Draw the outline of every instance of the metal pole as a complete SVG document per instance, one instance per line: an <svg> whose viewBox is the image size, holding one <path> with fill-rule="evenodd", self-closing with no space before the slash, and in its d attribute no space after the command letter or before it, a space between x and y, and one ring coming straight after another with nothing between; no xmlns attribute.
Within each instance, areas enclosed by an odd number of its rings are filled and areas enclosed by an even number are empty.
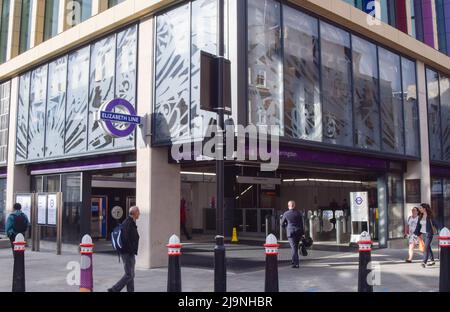
<svg viewBox="0 0 450 312"><path fill-rule="evenodd" d="M225 48L224 37L224 21L224 0L218 0L218 52L219 56L218 65L218 78L217 111L218 123L216 154L216 196L217 200L216 215L216 245L214 254L215 256L215 283L214 288L216 292L226 292L226 266L225 262L224 231L224 157L223 153L224 109L224 94L223 81Z"/></svg>
<svg viewBox="0 0 450 312"><path fill-rule="evenodd" d="M60 191L57 195L57 255L61 255L62 245L62 206L63 202L62 198L62 194Z"/></svg>

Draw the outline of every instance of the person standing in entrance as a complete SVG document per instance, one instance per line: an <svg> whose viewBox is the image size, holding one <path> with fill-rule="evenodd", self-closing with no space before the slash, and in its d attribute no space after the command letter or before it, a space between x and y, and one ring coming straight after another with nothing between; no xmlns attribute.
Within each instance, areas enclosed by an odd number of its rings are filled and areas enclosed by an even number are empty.
<svg viewBox="0 0 450 312"><path fill-rule="evenodd" d="M292 200L288 202L288 210L283 214L281 222L282 226L286 229L288 240L291 248L292 256L292 268L299 268L299 252L298 254L299 244L301 239L304 235L303 215L300 211L296 209L295 201Z"/></svg>
<svg viewBox="0 0 450 312"><path fill-rule="evenodd" d="M437 234L437 231L434 225L433 217L433 213L429 204L421 204L419 208L419 217L416 229L414 234L417 236L422 236L425 243L425 249L423 257L422 267L435 265L434 256L431 245L433 240L433 235Z"/></svg>
<svg viewBox="0 0 450 312"><path fill-rule="evenodd" d="M11 247L14 251L14 241L16 237L19 233L24 235L24 234L28 228L29 222L28 218L25 213L21 211L22 208L20 203L15 203L13 207L13 212L9 216L6 223L6 231L7 235L11 243Z"/></svg>
<svg viewBox="0 0 450 312"><path fill-rule="evenodd" d="M180 225L181 229L188 240L191 240L191 237L188 232L186 226L186 202L184 198L181 200L180 209Z"/></svg>
<svg viewBox="0 0 450 312"><path fill-rule="evenodd" d="M140 214L139 207L134 206L129 209L129 216L123 221L122 226L122 245L121 256L124 266L125 275L112 287L108 289L108 292L119 292L126 286L128 292L134 292L135 263L135 257L138 253L139 237L136 222L139 218Z"/></svg>

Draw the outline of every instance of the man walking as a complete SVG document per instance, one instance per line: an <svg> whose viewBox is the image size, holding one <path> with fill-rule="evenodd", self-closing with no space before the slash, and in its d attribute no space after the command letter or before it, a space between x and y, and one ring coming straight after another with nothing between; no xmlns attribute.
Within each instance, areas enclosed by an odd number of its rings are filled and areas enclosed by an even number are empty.
<svg viewBox="0 0 450 312"><path fill-rule="evenodd" d="M299 268L299 256L298 252L300 240L304 234L303 217L302 213L296 209L295 202L292 200L288 202L288 208L289 210L284 213L281 221L282 227L286 228L288 240L291 248L292 256L292 268Z"/></svg>
<svg viewBox="0 0 450 312"><path fill-rule="evenodd" d="M137 229L136 222L139 218L140 214L139 207L134 206L129 209L129 216L123 221L122 226L122 243L121 256L124 266L125 275L112 287L108 289L108 292L119 292L126 286L128 292L134 292L135 263L135 257L138 253L139 235Z"/></svg>
<svg viewBox="0 0 450 312"><path fill-rule="evenodd" d="M14 250L14 242L16 237L19 233L24 234L28 228L29 224L29 220L25 213L21 211L22 208L20 203L15 203L13 207L13 212L9 216L6 223L6 231L7 235L10 240L12 249Z"/></svg>
<svg viewBox="0 0 450 312"><path fill-rule="evenodd" d="M187 230L186 223L186 202L184 198L181 200L180 209L180 225L181 229L188 240L191 240L191 237Z"/></svg>

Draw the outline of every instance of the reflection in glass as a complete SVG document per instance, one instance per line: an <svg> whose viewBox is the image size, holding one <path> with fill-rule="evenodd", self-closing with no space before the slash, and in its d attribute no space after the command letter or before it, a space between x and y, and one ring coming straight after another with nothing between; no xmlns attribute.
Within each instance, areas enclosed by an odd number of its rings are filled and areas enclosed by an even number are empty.
<svg viewBox="0 0 450 312"><path fill-rule="evenodd" d="M382 149L387 152L405 154L404 141L404 137L403 112L401 75L400 64L400 58L398 55L386 50L379 47L380 81L381 103L382 140Z"/></svg>
<svg viewBox="0 0 450 312"><path fill-rule="evenodd" d="M284 75L285 97L285 134L290 137L315 141L322 141L322 119L320 95L319 68L320 61L318 31L318 20L290 7L284 6L283 11L285 35L284 38Z"/></svg>
<svg viewBox="0 0 450 312"><path fill-rule="evenodd" d="M70 243L74 243L79 241L80 229L80 212L82 208L81 185L81 173L75 173L73 174L63 174L61 180L62 178L62 183L61 190L63 194L63 198L64 206L63 205L62 232L63 242Z"/></svg>
<svg viewBox="0 0 450 312"><path fill-rule="evenodd" d="M65 120L66 91L67 71L67 57L63 57L49 64L49 70L47 98L46 141L45 157L51 157L60 156L64 154L64 142Z"/></svg>
<svg viewBox="0 0 450 312"><path fill-rule="evenodd" d="M6 164L7 159L8 145L9 123L10 93L10 81L0 84L0 164Z"/></svg>
<svg viewBox="0 0 450 312"><path fill-rule="evenodd" d="M87 147L86 141L87 139L87 125L88 95L89 73L89 60L90 50L88 46L69 55L68 60L68 74L67 97L66 120L65 154L76 154L85 152Z"/></svg>
<svg viewBox="0 0 450 312"><path fill-rule="evenodd" d="M324 22L320 22L321 36L322 80L323 106L323 133L324 141L329 143L348 146L353 146L352 131L352 106L351 83L351 73L352 67L351 58L350 37L349 33Z"/></svg>
<svg viewBox="0 0 450 312"><path fill-rule="evenodd" d="M430 156L431 160L442 160L441 133L440 105L439 81L439 77L437 72L428 69L426 70L427 82L428 104L428 123L429 129L430 151Z"/></svg>
<svg viewBox="0 0 450 312"><path fill-rule="evenodd" d="M17 161L27 160L27 137L28 127L29 105L29 101L30 81L31 71L19 77L19 91L17 119L16 157Z"/></svg>
<svg viewBox="0 0 450 312"><path fill-rule="evenodd" d="M97 150L111 148L113 141L112 137L104 132L98 121L94 120L95 113L97 112L101 105L113 99L114 97L115 48L115 36L113 35L97 42L91 46L90 75L89 106L89 117L88 150Z"/></svg>
<svg viewBox="0 0 450 312"><path fill-rule="evenodd" d="M187 138L189 134L189 103L190 75L189 71L190 57L190 47L189 32L185 30L190 28L189 17L189 5L184 5L162 14L157 17L156 26L156 56L155 61L156 71L155 78L156 82L155 87L155 141L160 142L165 142L174 139L178 139Z"/></svg>
<svg viewBox="0 0 450 312"><path fill-rule="evenodd" d="M443 161L450 161L450 77L442 75L440 77L440 92L441 100L440 98L441 108L440 106L441 111L442 133L442 143Z"/></svg>
<svg viewBox="0 0 450 312"><path fill-rule="evenodd" d="M248 0L248 49L249 99L249 123L256 125L274 125L279 126L282 133L284 129L283 124L283 70L281 42L281 5L277 2L270 0Z"/></svg>
<svg viewBox="0 0 450 312"><path fill-rule="evenodd" d="M128 100L134 107L136 104L136 79L137 47L137 26L133 26L117 34L117 46L116 67L115 98L122 98ZM114 147L118 147L120 148L134 146L134 133L133 133L127 137L114 139ZM123 124L117 126L123 126Z"/></svg>
<svg viewBox="0 0 450 312"><path fill-rule="evenodd" d="M375 45L356 36L352 36L353 58L354 92L355 144L356 146L364 149L379 150L380 146L379 95L378 91L379 82L377 62L377 49Z"/></svg>
<svg viewBox="0 0 450 312"><path fill-rule="evenodd" d="M31 44L32 18L32 11L33 7L32 0L21 0L20 29L19 53L22 53L29 49Z"/></svg>
<svg viewBox="0 0 450 312"><path fill-rule="evenodd" d="M194 137L199 137L206 131L209 124L214 124L216 113L200 110L200 51L202 50L213 55L217 55L217 0L199 0L192 2L192 7L191 60L191 102L190 115L192 131Z"/></svg>
<svg viewBox="0 0 450 312"><path fill-rule="evenodd" d="M30 99L29 117L28 138L28 159L32 160L36 159L40 159L44 157L45 129L45 115L46 102L47 80L47 64L38 68L32 72L31 76Z"/></svg>
<svg viewBox="0 0 450 312"><path fill-rule="evenodd" d="M403 187L403 180L401 175L391 174L388 177L388 218L389 222L388 225L389 239L402 238L404 234L404 226Z"/></svg>
<svg viewBox="0 0 450 312"><path fill-rule="evenodd" d="M419 156L419 148L420 144L419 131L419 116L418 109L417 90L416 71L416 67L414 62L404 58L402 58L402 70L403 92L403 100L405 127L405 141L406 155L413 156Z"/></svg>
<svg viewBox="0 0 450 312"><path fill-rule="evenodd" d="M60 0L46 0L45 2L45 6L44 29L44 40L47 40L55 36L58 32L59 12Z"/></svg>

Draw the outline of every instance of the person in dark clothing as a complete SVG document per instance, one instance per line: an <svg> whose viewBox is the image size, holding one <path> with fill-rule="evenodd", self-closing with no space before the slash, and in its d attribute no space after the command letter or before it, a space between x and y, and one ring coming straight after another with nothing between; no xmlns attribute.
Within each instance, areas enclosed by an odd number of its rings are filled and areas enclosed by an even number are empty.
<svg viewBox="0 0 450 312"><path fill-rule="evenodd" d="M108 292L119 292L126 286L128 292L134 292L135 263L135 257L138 253L139 237L136 224L136 220L139 220L140 212L138 207L135 206L130 208L129 215L122 223L123 226L122 231L123 232L122 241L123 246L121 252L121 258L123 262L125 274L115 285L108 290Z"/></svg>
<svg viewBox="0 0 450 312"><path fill-rule="evenodd" d="M29 222L28 218L25 213L22 212L22 207L20 203L15 203L13 207L13 211L7 219L6 226L6 231L7 235L10 240L12 250L14 250L14 243L16 236L20 233L24 235L29 226Z"/></svg>
<svg viewBox="0 0 450 312"><path fill-rule="evenodd" d="M423 257L422 267L435 265L434 256L431 245L433 240L433 235L437 234L437 231L435 227L433 217L433 213L429 204L421 204L419 207L419 217L417 225L414 234L417 236L422 236L423 234L423 238L425 245L425 249ZM430 259L430 261L427 260Z"/></svg>
<svg viewBox="0 0 450 312"><path fill-rule="evenodd" d="M188 240L191 240L192 237L190 235L187 230L186 225L186 202L184 198L181 200L180 207L180 225L181 229Z"/></svg>
<svg viewBox="0 0 450 312"><path fill-rule="evenodd" d="M292 268L299 268L299 256L298 252L299 246L300 241L304 235L304 229L303 216L301 212L295 208L295 202L291 200L288 203L288 210L283 214L281 222L282 226L286 229L288 240L291 248L292 256Z"/></svg>

